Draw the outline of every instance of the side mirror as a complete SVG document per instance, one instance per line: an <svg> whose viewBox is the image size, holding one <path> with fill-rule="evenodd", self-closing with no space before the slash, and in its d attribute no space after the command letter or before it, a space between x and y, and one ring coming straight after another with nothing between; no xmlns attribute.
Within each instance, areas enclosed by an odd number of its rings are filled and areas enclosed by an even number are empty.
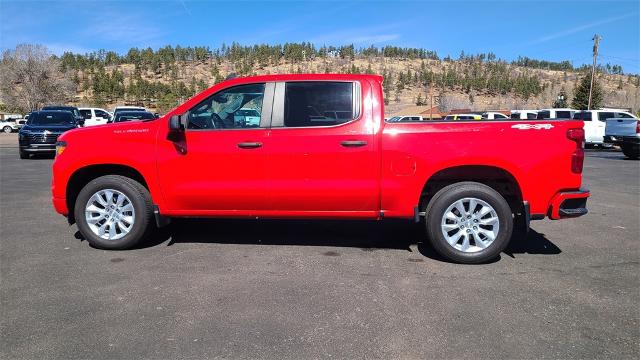
<svg viewBox="0 0 640 360"><path fill-rule="evenodd" d="M85 120L84 119L80 120L80 118L77 122L77 124L81 127L83 127L85 123Z"/></svg>
<svg viewBox="0 0 640 360"><path fill-rule="evenodd" d="M183 120L183 115L172 115L169 120L169 130L175 132L181 132L185 131L186 127Z"/></svg>

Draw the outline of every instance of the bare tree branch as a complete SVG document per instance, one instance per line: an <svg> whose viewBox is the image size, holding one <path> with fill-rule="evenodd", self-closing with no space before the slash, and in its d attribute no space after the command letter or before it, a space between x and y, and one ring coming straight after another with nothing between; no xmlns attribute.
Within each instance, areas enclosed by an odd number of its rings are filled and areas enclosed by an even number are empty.
<svg viewBox="0 0 640 360"><path fill-rule="evenodd" d="M75 86L68 75L60 70L60 63L49 51L44 45L20 44L13 50L4 51L0 65L0 100L10 109L25 112L33 111L47 104L65 102L68 96L75 91Z"/></svg>

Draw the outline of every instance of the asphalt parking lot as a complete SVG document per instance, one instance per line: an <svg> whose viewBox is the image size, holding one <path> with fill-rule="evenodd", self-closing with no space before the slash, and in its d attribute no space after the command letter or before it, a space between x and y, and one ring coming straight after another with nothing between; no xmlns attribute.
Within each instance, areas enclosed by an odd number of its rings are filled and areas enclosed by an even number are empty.
<svg viewBox="0 0 640 360"><path fill-rule="evenodd" d="M419 226L402 221L368 222L300 221L180 220L141 249L126 251L104 251L90 248L52 207L49 188L51 159L18 160L17 134L0 134L0 218L1 332L0 353L2 358L86 359L91 358L159 359L172 358L262 358L285 359L320 358L636 358L640 355L640 226L640 161L625 160L621 152L588 150L583 183L592 191L589 215L575 220L534 222L527 238L517 238L497 262L472 267L447 263L433 254L427 245L415 244L425 238Z"/></svg>

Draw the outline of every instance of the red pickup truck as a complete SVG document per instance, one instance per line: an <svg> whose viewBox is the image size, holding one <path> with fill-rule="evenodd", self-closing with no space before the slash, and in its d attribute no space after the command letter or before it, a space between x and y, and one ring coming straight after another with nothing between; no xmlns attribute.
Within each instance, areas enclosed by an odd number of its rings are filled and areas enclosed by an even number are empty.
<svg viewBox="0 0 640 360"><path fill-rule="evenodd" d="M52 192L55 209L74 223L93 246L108 249L132 248L155 228L175 217L320 218L349 219L406 218L424 222L431 244L443 256L461 263L484 262L498 255L508 245L515 223L528 227L529 219L559 219L585 215L589 192L581 189L584 136L582 120L517 120L387 122L384 118L382 76L310 74L304 75L272 75L230 79L202 92L159 119L103 125L69 131L60 136L53 168Z"/></svg>

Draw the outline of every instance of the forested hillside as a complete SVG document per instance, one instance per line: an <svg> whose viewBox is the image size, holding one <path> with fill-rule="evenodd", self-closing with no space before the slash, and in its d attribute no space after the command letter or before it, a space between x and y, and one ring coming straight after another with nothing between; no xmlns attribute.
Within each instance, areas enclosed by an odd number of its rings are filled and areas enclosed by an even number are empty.
<svg viewBox="0 0 640 360"><path fill-rule="evenodd" d="M422 49L387 46L356 49L353 45L336 47L330 46L316 47L310 43L244 46L236 44L219 48L168 46L155 50L131 48L125 55L103 50L87 54L66 53L56 58L61 72L73 80L77 91L67 99L79 105L109 106L125 103L140 103L164 112L202 90L222 80L232 73L242 76L258 74L289 73L375 73L385 76L385 101L388 113L409 105L429 104L429 93L434 94L435 103L445 111L454 108L470 108L478 110L551 107L558 94L564 90L570 100L575 86L590 68L576 68L568 61L558 62L521 58L511 62L500 60L492 53L470 55L462 53L454 59L448 56L441 58L436 52ZM625 75L621 66L606 64L599 66L597 79L603 93L603 105L640 109L640 77L636 75Z"/></svg>

